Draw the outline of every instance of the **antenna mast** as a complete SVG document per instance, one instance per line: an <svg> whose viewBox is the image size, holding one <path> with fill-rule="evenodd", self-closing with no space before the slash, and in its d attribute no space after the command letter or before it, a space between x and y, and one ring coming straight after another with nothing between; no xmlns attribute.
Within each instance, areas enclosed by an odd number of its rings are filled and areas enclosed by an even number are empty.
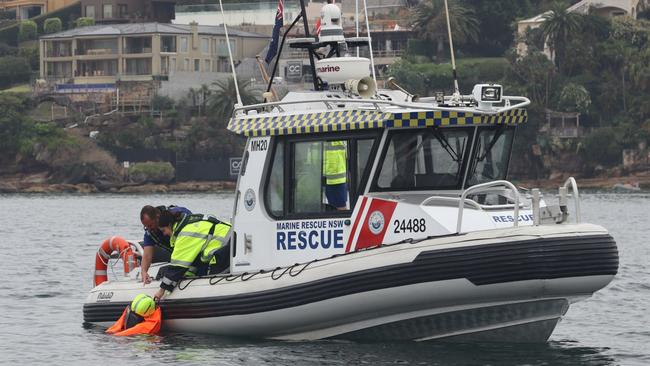
<svg viewBox="0 0 650 366"><path fill-rule="evenodd" d="M368 43L370 56L372 76L375 83L377 82L375 72L375 67L373 54L372 41L371 37L368 17L367 6L367 0L363 0L364 10L365 21L367 29Z"/></svg>
<svg viewBox="0 0 650 366"><path fill-rule="evenodd" d="M454 86L454 97L459 97L460 95L459 87L458 83L456 67L454 51L452 34L451 29L449 12L448 5L448 1L444 0L445 10L447 25L449 39L451 58L453 74Z"/></svg>
<svg viewBox="0 0 650 366"><path fill-rule="evenodd" d="M222 0L219 0L220 9L223 23L227 46L230 62L236 93L237 98L238 106L243 106L238 84L234 63L232 52L229 40L229 36L226 23L222 2Z"/></svg>

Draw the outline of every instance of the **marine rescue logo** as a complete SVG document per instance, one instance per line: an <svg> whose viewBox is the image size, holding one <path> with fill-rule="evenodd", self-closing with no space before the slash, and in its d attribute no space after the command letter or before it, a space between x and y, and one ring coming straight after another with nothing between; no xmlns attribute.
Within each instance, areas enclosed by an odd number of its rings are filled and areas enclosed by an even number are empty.
<svg viewBox="0 0 650 366"><path fill-rule="evenodd" d="M371 233L375 235L379 235L383 230L385 222L384 215L378 210L371 213L368 220L368 227Z"/></svg>
<svg viewBox="0 0 650 366"><path fill-rule="evenodd" d="M245 193L244 198L244 205L247 211L251 211L254 209L256 200L255 193L252 189L249 188Z"/></svg>

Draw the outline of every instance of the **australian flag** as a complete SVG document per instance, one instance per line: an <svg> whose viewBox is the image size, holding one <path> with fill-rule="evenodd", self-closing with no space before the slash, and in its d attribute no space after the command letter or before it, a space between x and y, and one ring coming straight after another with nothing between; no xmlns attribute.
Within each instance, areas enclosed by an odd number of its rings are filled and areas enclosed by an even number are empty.
<svg viewBox="0 0 650 366"><path fill-rule="evenodd" d="M265 60L266 64L270 64L273 59L276 55L278 51L278 45L279 41L280 31L283 26L283 0L278 0L278 5L275 20L275 24L273 29L272 38Z"/></svg>

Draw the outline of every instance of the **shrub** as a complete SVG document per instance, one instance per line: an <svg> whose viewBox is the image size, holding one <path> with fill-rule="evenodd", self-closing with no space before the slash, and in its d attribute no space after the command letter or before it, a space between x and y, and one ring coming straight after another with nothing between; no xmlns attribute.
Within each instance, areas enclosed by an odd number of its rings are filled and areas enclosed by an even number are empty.
<svg viewBox="0 0 650 366"><path fill-rule="evenodd" d="M80 27L89 26L95 25L95 19L90 17L80 17L75 21L76 27Z"/></svg>
<svg viewBox="0 0 650 366"><path fill-rule="evenodd" d="M140 183L167 183L173 180L175 176L175 168L168 162L144 162L140 163L137 163L128 169L131 182Z"/></svg>
<svg viewBox="0 0 650 366"><path fill-rule="evenodd" d="M0 43L0 56L13 56L17 55L18 51L18 49L6 43Z"/></svg>
<svg viewBox="0 0 650 366"><path fill-rule="evenodd" d="M44 21L43 28L44 32L47 34L56 33L61 31L62 29L62 23L61 19L57 18L48 18Z"/></svg>
<svg viewBox="0 0 650 366"><path fill-rule="evenodd" d="M28 82L31 74L31 69L29 63L25 58L12 56L6 56L4 57L0 57L0 87L4 88L19 82Z"/></svg>
<svg viewBox="0 0 650 366"><path fill-rule="evenodd" d="M155 95L152 99L152 108L155 110L169 110L174 109L174 104L175 106L174 100L166 96L160 95Z"/></svg>
<svg viewBox="0 0 650 366"><path fill-rule="evenodd" d="M35 22L30 20L26 20L21 22L19 28L18 37L19 41L33 40L37 38L37 26Z"/></svg>
<svg viewBox="0 0 650 366"><path fill-rule="evenodd" d="M40 66L39 65L39 50L38 46L27 46L19 48L18 52L18 56L24 58L30 66L32 70L38 70Z"/></svg>
<svg viewBox="0 0 650 366"><path fill-rule="evenodd" d="M590 161L599 162L605 165L614 165L620 163L622 156L623 147L619 143L615 129L611 127L604 127L602 128L598 128L587 136L584 142L584 148L583 152L585 157Z"/></svg>

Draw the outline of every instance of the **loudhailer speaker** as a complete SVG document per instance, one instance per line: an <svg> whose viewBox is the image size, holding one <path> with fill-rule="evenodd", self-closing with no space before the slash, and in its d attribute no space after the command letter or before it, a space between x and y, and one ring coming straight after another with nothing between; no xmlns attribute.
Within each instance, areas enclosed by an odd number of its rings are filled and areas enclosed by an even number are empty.
<svg viewBox="0 0 650 366"><path fill-rule="evenodd" d="M356 79L349 80L345 82L345 86L347 90L364 98L369 98L375 95L376 89L376 84L371 77L368 76L358 80Z"/></svg>

